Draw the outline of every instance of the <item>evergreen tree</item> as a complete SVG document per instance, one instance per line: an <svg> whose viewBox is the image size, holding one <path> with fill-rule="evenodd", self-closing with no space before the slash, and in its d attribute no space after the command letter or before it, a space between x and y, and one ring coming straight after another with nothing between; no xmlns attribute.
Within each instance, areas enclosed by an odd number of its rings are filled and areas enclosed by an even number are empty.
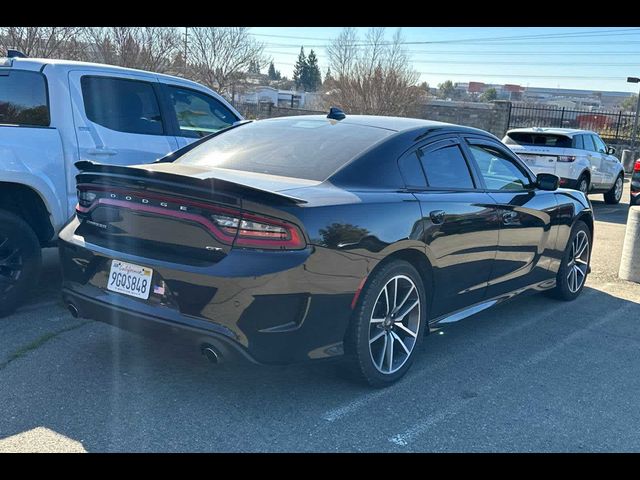
<svg viewBox="0 0 640 480"><path fill-rule="evenodd" d="M308 70L307 67L307 60L304 51L304 47L301 47L300 53L297 61L294 67L293 80L295 84L296 88L303 86L307 76L306 74Z"/></svg>
<svg viewBox="0 0 640 480"><path fill-rule="evenodd" d="M259 64L257 60L253 60L249 62L248 73L255 74L260 74L260 68Z"/></svg>
<svg viewBox="0 0 640 480"><path fill-rule="evenodd" d="M334 80L331 74L331 71L329 66L325 75L324 82L326 84L331 82Z"/></svg>
<svg viewBox="0 0 640 480"><path fill-rule="evenodd" d="M307 58L306 73L304 86L306 91L314 92L317 91L322 83L321 73L318 64L318 60L312 48Z"/></svg>
<svg viewBox="0 0 640 480"><path fill-rule="evenodd" d="M278 79L276 73L275 67L273 62L274 61L270 62L268 69L268 78L271 80L276 80Z"/></svg>

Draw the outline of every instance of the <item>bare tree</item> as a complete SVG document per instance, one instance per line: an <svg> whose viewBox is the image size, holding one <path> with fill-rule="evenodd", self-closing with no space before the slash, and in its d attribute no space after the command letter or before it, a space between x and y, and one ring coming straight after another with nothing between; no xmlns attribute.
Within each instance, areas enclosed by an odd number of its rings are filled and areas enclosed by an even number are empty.
<svg viewBox="0 0 640 480"><path fill-rule="evenodd" d="M189 30L190 36L188 58L190 72L193 79L209 86L223 93L227 93L232 90L234 85L241 83L249 69L250 65L255 64L262 68L268 64L268 60L263 56L264 45L252 39L247 27L197 27Z"/></svg>
<svg viewBox="0 0 640 480"><path fill-rule="evenodd" d="M16 48L28 56L33 57L47 58L54 57L66 58L77 55L78 49L75 41L82 33L85 27L0 27L0 48L5 51L9 48Z"/></svg>
<svg viewBox="0 0 640 480"><path fill-rule="evenodd" d="M94 27L86 30L85 41L88 45L86 59L92 61L158 72L165 72L170 71L181 46L181 37L176 28L170 27Z"/></svg>
<svg viewBox="0 0 640 480"><path fill-rule="evenodd" d="M423 95L423 90L416 85L419 75L410 65L408 56L403 46L403 41L400 28L396 31L391 41L385 41L385 28L371 28L365 36L364 42L360 43L355 30L347 28L335 39L327 50L331 69L335 74L332 90L327 93L331 102L345 109L348 113L384 115L409 115L414 113L419 100Z"/></svg>

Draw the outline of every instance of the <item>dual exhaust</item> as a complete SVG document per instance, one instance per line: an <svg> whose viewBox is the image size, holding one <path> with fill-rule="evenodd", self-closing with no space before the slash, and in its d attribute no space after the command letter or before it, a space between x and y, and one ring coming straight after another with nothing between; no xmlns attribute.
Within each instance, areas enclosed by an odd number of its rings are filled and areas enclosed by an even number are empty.
<svg viewBox="0 0 640 480"><path fill-rule="evenodd" d="M212 363L217 364L222 362L222 354L216 348L209 344L203 344L201 348L201 353ZM72 302L67 303L67 308L70 313L74 318L78 318L81 316L78 308Z"/></svg>

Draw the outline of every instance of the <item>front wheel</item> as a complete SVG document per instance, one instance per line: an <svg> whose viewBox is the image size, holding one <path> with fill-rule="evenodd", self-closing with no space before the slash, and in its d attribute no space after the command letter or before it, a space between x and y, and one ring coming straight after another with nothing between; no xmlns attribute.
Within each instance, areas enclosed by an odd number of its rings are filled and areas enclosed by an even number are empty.
<svg viewBox="0 0 640 480"><path fill-rule="evenodd" d="M591 235L590 231L585 223L581 221L577 221L573 228L563 256L561 265L556 278L556 287L549 292L555 297L562 300L571 301L578 297L584 287L589 271L589 267L591 248Z"/></svg>
<svg viewBox="0 0 640 480"><path fill-rule="evenodd" d="M605 203L610 204L618 204L622 198L623 190L623 182L624 182L622 173L617 178L614 184L610 190L604 194Z"/></svg>
<svg viewBox="0 0 640 480"><path fill-rule="evenodd" d="M424 333L426 314L426 296L422 280L416 269L406 261L397 260L386 264L370 278L354 313L345 341L345 351L353 372L358 379L375 387L387 386L399 380L409 370Z"/></svg>
<svg viewBox="0 0 640 480"><path fill-rule="evenodd" d="M41 260L41 252L39 242L34 232L24 220L9 212L0 211L0 317L7 315L17 307L29 291L37 282L40 270Z"/></svg>

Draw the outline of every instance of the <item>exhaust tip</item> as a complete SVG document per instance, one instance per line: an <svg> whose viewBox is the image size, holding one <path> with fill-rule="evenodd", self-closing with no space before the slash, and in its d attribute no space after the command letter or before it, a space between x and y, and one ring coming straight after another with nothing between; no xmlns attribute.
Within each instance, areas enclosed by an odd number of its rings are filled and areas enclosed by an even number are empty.
<svg viewBox="0 0 640 480"><path fill-rule="evenodd" d="M210 345L206 345L202 347L202 352L207 358L211 363L216 363L216 364L220 362L220 356L218 352Z"/></svg>
<svg viewBox="0 0 640 480"><path fill-rule="evenodd" d="M68 310L74 318L78 318L79 316L79 312L76 306L71 303L70 302L67 306Z"/></svg>

